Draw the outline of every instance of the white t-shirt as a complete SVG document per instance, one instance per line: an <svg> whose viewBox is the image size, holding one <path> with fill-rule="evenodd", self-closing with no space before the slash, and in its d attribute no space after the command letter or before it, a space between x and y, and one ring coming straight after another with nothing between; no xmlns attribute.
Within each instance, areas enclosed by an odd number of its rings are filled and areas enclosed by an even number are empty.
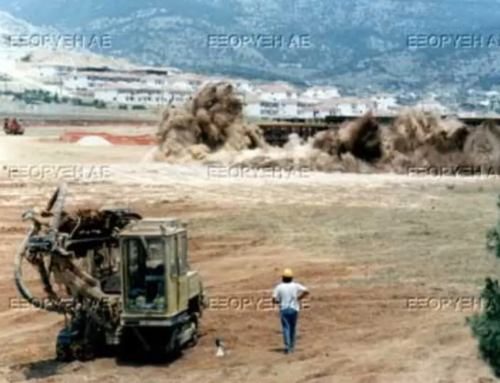
<svg viewBox="0 0 500 383"><path fill-rule="evenodd" d="M292 281L288 283L281 283L276 286L273 293L273 298L277 300L280 304L280 309L282 310L290 308L300 311L300 305L298 297L301 293L307 291L307 288L300 284Z"/></svg>

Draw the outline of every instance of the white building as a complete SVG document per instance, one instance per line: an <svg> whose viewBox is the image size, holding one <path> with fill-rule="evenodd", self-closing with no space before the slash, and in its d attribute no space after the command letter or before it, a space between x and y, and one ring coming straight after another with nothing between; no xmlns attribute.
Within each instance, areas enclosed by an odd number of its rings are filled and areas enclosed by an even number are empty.
<svg viewBox="0 0 500 383"><path fill-rule="evenodd" d="M166 76L156 75L145 75L143 81L147 87L158 87L162 88L168 85L168 79Z"/></svg>
<svg viewBox="0 0 500 383"><path fill-rule="evenodd" d="M280 113L280 104L278 100L271 96L266 94L262 94L264 95L260 95L260 105L261 117L279 117Z"/></svg>
<svg viewBox="0 0 500 383"><path fill-rule="evenodd" d="M243 112L246 116L259 118L262 117L261 102L260 96L259 95L249 94L245 94L244 97L244 105Z"/></svg>
<svg viewBox="0 0 500 383"><path fill-rule="evenodd" d="M440 103L436 100L432 98L427 98L418 103L413 108L418 109L424 111L438 113L443 115L446 114L450 113L449 109L445 106Z"/></svg>
<svg viewBox="0 0 500 383"><path fill-rule="evenodd" d="M389 113L393 110L399 106L397 102L396 96L389 94L384 94L386 93L382 94L379 94L373 97L373 101L375 102L375 107L377 112L381 112L382 113L387 112Z"/></svg>
<svg viewBox="0 0 500 383"><path fill-rule="evenodd" d="M63 83L65 88L74 90L83 89L88 89L100 87L106 84L112 83L126 85L124 84L133 85L139 85L143 84L143 78L135 74L131 74L126 72L78 72L66 79Z"/></svg>
<svg viewBox="0 0 500 383"><path fill-rule="evenodd" d="M331 87L313 87L306 89L306 90L302 95L309 98L320 100L324 100L334 98L336 97L340 97L340 94L337 88Z"/></svg>
<svg viewBox="0 0 500 383"><path fill-rule="evenodd" d="M294 109L293 103L290 103L284 100L281 102L268 95L246 94L244 101L244 112L247 116L251 117L260 118L274 118L281 117L281 115L285 110L289 111Z"/></svg>
<svg viewBox="0 0 500 383"><path fill-rule="evenodd" d="M42 63L31 67L29 71L29 75L42 79L52 79L57 78L63 76L67 76L72 73L76 71L75 67L70 65L65 64L53 63Z"/></svg>
<svg viewBox="0 0 500 383"><path fill-rule="evenodd" d="M305 108L305 112L314 117L319 118L323 118L330 115L335 115L336 111L335 110L337 103L330 100L329 102L325 101L315 105Z"/></svg>
<svg viewBox="0 0 500 383"><path fill-rule="evenodd" d="M168 104L179 105L183 104L189 99L191 92L182 91L166 88L151 88L143 86L121 85L112 84L93 89L93 94L95 99L103 101L107 103L119 105L143 105L147 107L155 107L164 106Z"/></svg>
<svg viewBox="0 0 500 383"><path fill-rule="evenodd" d="M196 87L192 85L187 81L186 81L178 79L176 80L169 80L166 85L166 87L170 89L170 90L184 92L194 92L196 89Z"/></svg>
<svg viewBox="0 0 500 383"><path fill-rule="evenodd" d="M184 89L178 86L177 87L173 86L169 87L167 87L163 90L166 95L167 95L169 102L173 104L174 105L183 105L190 100L194 92L190 89Z"/></svg>
<svg viewBox="0 0 500 383"><path fill-rule="evenodd" d="M298 100L295 98L286 98L288 99L283 99L278 101L278 113L279 117L289 118L293 118L298 116Z"/></svg>
<svg viewBox="0 0 500 383"><path fill-rule="evenodd" d="M277 99L267 94L261 95L247 94L244 99L245 101L244 113L248 116L258 118L314 118L314 112L311 108L318 103L318 101L305 98L291 98Z"/></svg>
<svg viewBox="0 0 500 383"><path fill-rule="evenodd" d="M181 74L177 74L168 78L168 83L170 86L174 85L179 86L179 85L187 89L188 88L194 90L201 86L204 82L209 82L207 77L195 74L189 73L183 73Z"/></svg>
<svg viewBox="0 0 500 383"><path fill-rule="evenodd" d="M255 90L256 90L255 86L249 81L242 79L223 77L218 76L216 77L206 77L200 85L199 88L200 88L210 83L215 84L220 82L227 83L232 85L233 89L237 96L242 96L250 94L257 94Z"/></svg>
<svg viewBox="0 0 500 383"><path fill-rule="evenodd" d="M255 87L250 81L244 80L240 80L238 79L233 82L233 83L235 87L238 91L245 92L255 92Z"/></svg>
<svg viewBox="0 0 500 383"><path fill-rule="evenodd" d="M115 85L108 85L94 89L94 98L111 104L134 105L145 105L152 106L154 105L159 106L168 101L168 95L164 95L160 89L156 89L135 87Z"/></svg>
<svg viewBox="0 0 500 383"><path fill-rule="evenodd" d="M168 67L164 68L160 67L142 66L130 70L130 73L134 73L140 75L150 75L167 76L171 76L176 74L180 72L178 71Z"/></svg>
<svg viewBox="0 0 500 383"><path fill-rule="evenodd" d="M256 88L256 92L270 99L279 100L287 99L292 98L298 98L299 93L297 89L291 85L287 83L283 82L275 82L273 83L265 84L260 86Z"/></svg>
<svg viewBox="0 0 500 383"><path fill-rule="evenodd" d="M319 103L321 102L316 99L309 98L305 97L300 97L297 101L297 117L300 118L312 118L319 117L315 113L315 106L321 104Z"/></svg>
<svg viewBox="0 0 500 383"><path fill-rule="evenodd" d="M373 100L352 98L331 98L333 99L326 100L313 107L309 108L309 111L316 111L316 117L321 118L328 116L360 116L375 108L375 103Z"/></svg>

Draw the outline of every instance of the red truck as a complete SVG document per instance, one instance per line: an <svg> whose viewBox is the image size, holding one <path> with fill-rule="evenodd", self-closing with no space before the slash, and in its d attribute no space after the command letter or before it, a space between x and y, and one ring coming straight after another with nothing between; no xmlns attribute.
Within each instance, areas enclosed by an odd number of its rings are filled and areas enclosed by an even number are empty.
<svg viewBox="0 0 500 383"><path fill-rule="evenodd" d="M9 118L5 118L4 121L4 126L3 128L6 135L23 135L24 133L24 129L15 118L13 119L9 122Z"/></svg>

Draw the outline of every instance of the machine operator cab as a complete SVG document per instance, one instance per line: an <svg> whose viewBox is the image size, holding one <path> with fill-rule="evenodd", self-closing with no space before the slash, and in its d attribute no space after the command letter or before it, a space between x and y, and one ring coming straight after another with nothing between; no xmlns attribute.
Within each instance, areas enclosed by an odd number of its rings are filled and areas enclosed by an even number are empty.
<svg viewBox="0 0 500 383"><path fill-rule="evenodd" d="M187 309L189 301L189 274L194 273L189 271L187 256L187 229L176 219L145 219L128 226L120 235L120 246L122 253L122 289L123 315L127 317L134 316L163 318L174 315Z"/></svg>

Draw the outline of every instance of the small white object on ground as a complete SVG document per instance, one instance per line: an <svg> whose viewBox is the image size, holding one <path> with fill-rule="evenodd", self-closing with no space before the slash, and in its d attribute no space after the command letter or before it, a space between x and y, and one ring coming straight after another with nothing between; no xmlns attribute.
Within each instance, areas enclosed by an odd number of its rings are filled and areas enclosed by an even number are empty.
<svg viewBox="0 0 500 383"><path fill-rule="evenodd" d="M217 348L216 355L218 357L222 357L225 355L224 348L224 344L220 338L217 338L215 343Z"/></svg>
<svg viewBox="0 0 500 383"><path fill-rule="evenodd" d="M77 143L77 145L86 146L111 146L112 144L104 138L99 136L83 136Z"/></svg>

